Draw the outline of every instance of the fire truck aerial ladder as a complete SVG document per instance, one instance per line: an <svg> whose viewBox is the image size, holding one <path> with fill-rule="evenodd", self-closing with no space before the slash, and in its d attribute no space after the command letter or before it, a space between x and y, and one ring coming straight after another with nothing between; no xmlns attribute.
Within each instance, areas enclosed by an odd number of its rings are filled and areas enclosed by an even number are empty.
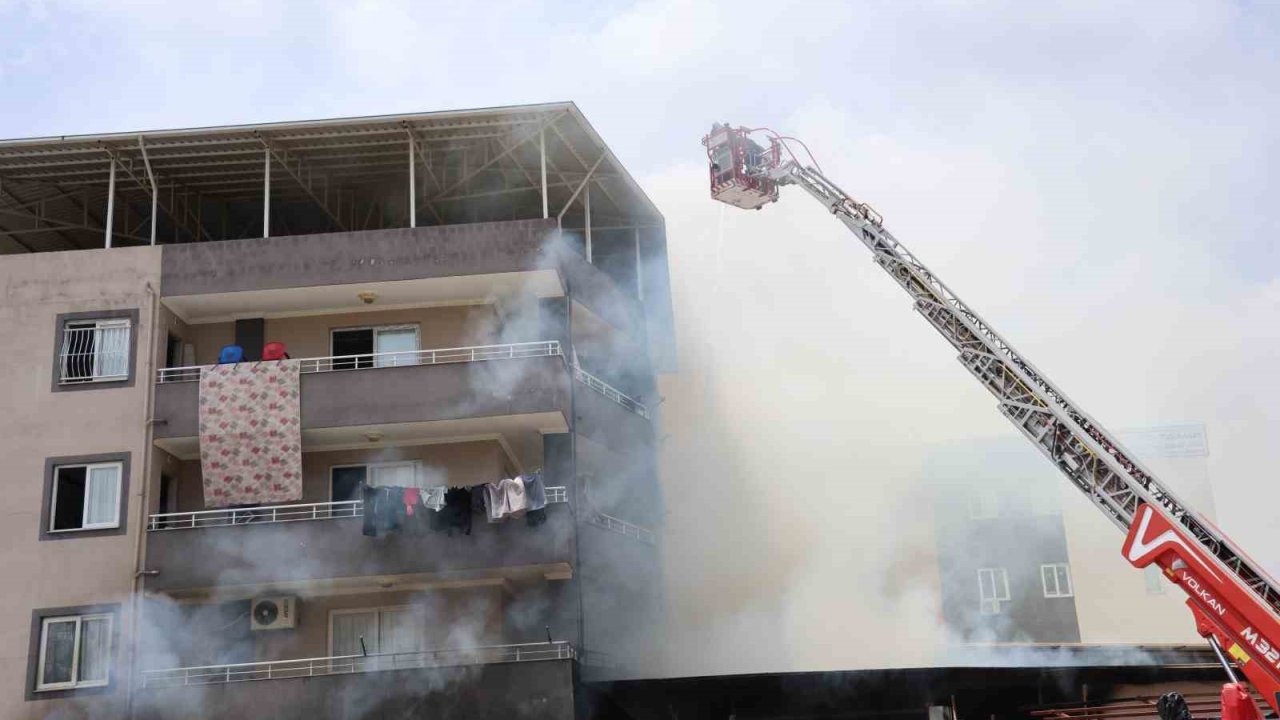
<svg viewBox="0 0 1280 720"><path fill-rule="evenodd" d="M1215 526L1177 497L1109 433L1004 339L887 230L879 213L853 198L824 175L804 144L766 129L735 128L717 123L703 140L709 157L711 197L739 208L758 209L778 199L780 186L799 186L833 213L872 254L875 262L912 297L914 308L958 351L961 364L996 397L999 411L1117 526L1127 533L1121 553L1134 567L1143 568L1154 563L1185 592L1199 633L1209 641L1231 680L1222 688L1222 713L1229 720L1257 720L1259 713L1246 684L1237 681L1231 660L1256 688L1274 713L1280 714L1280 586ZM802 146L811 164L800 163L789 143ZM751 139L757 132L767 135L768 147Z"/></svg>

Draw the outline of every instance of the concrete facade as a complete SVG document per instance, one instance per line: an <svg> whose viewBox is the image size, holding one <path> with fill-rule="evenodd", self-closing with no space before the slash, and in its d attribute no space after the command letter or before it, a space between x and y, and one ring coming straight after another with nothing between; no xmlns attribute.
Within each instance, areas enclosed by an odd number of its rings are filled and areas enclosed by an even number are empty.
<svg viewBox="0 0 1280 720"><path fill-rule="evenodd" d="M43 718L61 712L85 712L87 717L121 717L131 679L131 604L135 560L143 524L140 488L146 485L143 459L147 453L147 405L152 334L148 321L154 318L160 274L160 250L152 247L127 249L50 253L4 258L0 265L0 326L14 349L0 364L0 394L6 398L6 411L0 422L0 454L8 469L0 563L8 574L7 589L0 593L0 680L0 716L11 718ZM117 638L107 687L77 691L36 692L27 683L34 610L110 605ZM41 520L48 521L47 458L130 454L129 488L120 518L124 532L91 531L88 536L66 533L49 542ZM101 312L136 311L142 321L131 329L140 352L134 353L128 372L133 382L101 387L84 386L74 392L52 392L58 315Z"/></svg>
<svg viewBox="0 0 1280 720"><path fill-rule="evenodd" d="M401 187L353 179L338 191L352 214L335 214L285 181L267 223L275 237L229 235L228 225L255 212L237 199L206 199L206 221L162 215L159 247L141 247L116 216L116 247L0 257L0 326L18 349L0 361L0 383L12 404L0 424L0 451L12 472L4 562L16 584L0 594L7 619L0 626L0 717L331 717L576 717L582 698L579 677L602 671L624 677L652 641L660 578L653 529L662 516L654 464L654 372L671 346L662 218L613 159L592 182L602 216L593 218L565 182L558 182L549 201L574 205L559 223L501 189L485 200L398 220L417 227L387 227L407 212ZM292 505L223 511L205 506L199 439L199 366L214 363L224 345L245 344L246 358L258 357L263 342L283 342L294 360L335 356L334 330L411 325L419 350L548 342L557 352L503 359L478 356L394 366L313 363L301 376L302 497ZM400 530L367 537L359 504L337 507L330 488L335 468L415 461L433 484L467 488L537 470L557 493L544 515L492 523L476 513L470 534ZM107 333L71 350L69 321L128 319L127 376L63 383L63 353L82 353L95 374L110 366ZM573 107L566 104L466 122L560 125L549 158L566 165L579 152L608 153ZM109 461L121 466L119 518L111 526L88 518L108 503L55 512L57 487L65 498L91 497L88 466ZM58 640L45 625L58 616L76 624L76 682L38 688L46 652ZM352 649L335 618L357 617L361 647L374 646L378 665L340 671L329 656ZM254 630L255 599L285 597L295 608L291 628ZM333 124L331 134L407 141L402 120ZM162 178L188 141L152 135L146 141ZM474 172L482 189L514 176L508 162ZM207 141L241 149L243 132L211 130ZM100 651L111 667L107 683L95 683L92 667ZM307 662L308 677L280 677L280 667ZM448 144L428 150L440 164L457 160ZM596 263L587 224L602 224ZM88 637L111 617L106 645ZM130 185L103 201L130 203ZM66 530L63 515L90 528ZM247 671L255 682L228 682Z"/></svg>

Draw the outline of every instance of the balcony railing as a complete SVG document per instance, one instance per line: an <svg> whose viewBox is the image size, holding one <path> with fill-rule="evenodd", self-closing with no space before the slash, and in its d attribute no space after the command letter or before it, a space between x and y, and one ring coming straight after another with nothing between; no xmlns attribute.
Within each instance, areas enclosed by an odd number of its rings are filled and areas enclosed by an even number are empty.
<svg viewBox="0 0 1280 720"><path fill-rule="evenodd" d="M363 517L363 502L359 500L284 505L170 513L150 514L147 527L149 531L176 530L249 525L359 517ZM566 486L551 486L545 488L547 504L568 503Z"/></svg>
<svg viewBox="0 0 1280 720"><path fill-rule="evenodd" d="M656 540L656 534L651 530L597 511L589 514L587 518L589 523L610 531L617 533L649 545L654 545Z"/></svg>
<svg viewBox="0 0 1280 720"><path fill-rule="evenodd" d="M574 377L588 387L625 408L647 419L651 418L649 412L643 404L618 390L612 386L577 366L573 368Z"/></svg>
<svg viewBox="0 0 1280 720"><path fill-rule="evenodd" d="M312 373L350 370L358 370L421 365L431 365L499 360L562 356L562 350L558 340L532 342L363 354L298 359L301 373ZM199 381L202 370L213 365L202 365L159 369L155 380L160 383Z"/></svg>
<svg viewBox="0 0 1280 720"><path fill-rule="evenodd" d="M450 649L368 655L354 655L279 661L204 666L142 671L141 682L143 688L198 686L239 682L339 675L390 670L553 660L572 660L577 657L573 646L566 641L501 645L461 649Z"/></svg>

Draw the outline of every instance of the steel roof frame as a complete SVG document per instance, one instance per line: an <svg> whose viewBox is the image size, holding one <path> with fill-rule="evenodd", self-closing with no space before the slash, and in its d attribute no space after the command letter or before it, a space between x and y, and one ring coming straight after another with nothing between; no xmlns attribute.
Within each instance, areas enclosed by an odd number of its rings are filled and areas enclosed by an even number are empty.
<svg viewBox="0 0 1280 720"><path fill-rule="evenodd" d="M226 203L262 199L269 166L285 170L286 179L270 188L271 198L288 203L310 203L336 228L345 228L344 213L354 222L355 208L337 207L361 197L370 214L403 196L394 188L398 178L408 178L408 211L395 211L415 225L413 205L424 204L435 223L457 222L466 217L493 216L494 204L470 204L507 196L525 213L535 204L519 198L543 196L543 207L554 193L561 217L578 193L599 189L610 205L590 214L632 227L662 224L661 215L571 102L474 110L111 134L0 140L0 237L26 250L54 249L48 242L55 236L65 248L86 247L85 232L155 243L136 234L155 219L168 215L176 242L182 233L191 238L213 239L199 216L207 201ZM130 226L107 230L103 216L90 209L100 204L124 207ZM581 143L593 146L597 169L585 159ZM132 202L141 196L149 199L152 212L139 211ZM446 216L441 202L452 208Z"/></svg>

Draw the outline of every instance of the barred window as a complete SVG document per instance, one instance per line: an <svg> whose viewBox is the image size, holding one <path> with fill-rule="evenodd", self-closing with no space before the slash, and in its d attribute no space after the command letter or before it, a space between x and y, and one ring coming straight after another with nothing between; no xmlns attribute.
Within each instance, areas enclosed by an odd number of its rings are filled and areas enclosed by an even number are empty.
<svg viewBox="0 0 1280 720"><path fill-rule="evenodd" d="M67 321L63 328L62 346L59 350L60 384L71 384L121 380L129 377L131 320L127 319L101 319L103 320Z"/></svg>

